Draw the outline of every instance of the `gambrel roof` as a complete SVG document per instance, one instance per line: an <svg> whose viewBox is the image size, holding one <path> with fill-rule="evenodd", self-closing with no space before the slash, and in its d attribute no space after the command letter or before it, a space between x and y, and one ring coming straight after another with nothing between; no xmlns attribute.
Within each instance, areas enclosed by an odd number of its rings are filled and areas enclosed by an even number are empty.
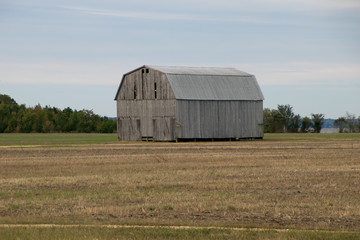
<svg viewBox="0 0 360 240"><path fill-rule="evenodd" d="M135 70L143 68L149 68L164 73L167 77L173 91L176 99L183 100L265 100L255 77L255 76L245 72L240 71L234 68L204 67L179 67L145 65ZM132 71L123 76L133 72Z"/></svg>

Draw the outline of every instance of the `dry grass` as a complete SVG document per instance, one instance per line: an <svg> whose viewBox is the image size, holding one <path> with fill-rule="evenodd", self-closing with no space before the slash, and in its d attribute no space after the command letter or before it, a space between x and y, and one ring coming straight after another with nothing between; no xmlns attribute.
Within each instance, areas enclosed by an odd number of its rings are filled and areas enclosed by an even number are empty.
<svg viewBox="0 0 360 240"><path fill-rule="evenodd" d="M46 223L69 224L124 224L222 226L338 230L360 231L360 138L348 139L315 139L225 142L169 143L145 143L63 146L0 146L0 223Z"/></svg>

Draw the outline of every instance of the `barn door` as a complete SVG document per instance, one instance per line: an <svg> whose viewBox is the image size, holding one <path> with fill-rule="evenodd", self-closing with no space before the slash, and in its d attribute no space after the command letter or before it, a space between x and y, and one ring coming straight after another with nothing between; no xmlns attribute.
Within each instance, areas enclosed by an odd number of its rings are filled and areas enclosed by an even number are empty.
<svg viewBox="0 0 360 240"><path fill-rule="evenodd" d="M153 109L152 102L150 101L143 101L142 105L141 106L141 130L142 138L152 138L153 136L153 124L152 120L153 120L152 114Z"/></svg>
<svg viewBox="0 0 360 240"><path fill-rule="evenodd" d="M175 118L169 117L161 117L157 118L153 118L153 139L156 141L171 141L175 140Z"/></svg>
<svg viewBox="0 0 360 240"><path fill-rule="evenodd" d="M121 118L123 119L118 119L118 139L121 140L129 140L131 141L135 140L139 140L141 137L141 124L140 119L136 118Z"/></svg>
<svg viewBox="0 0 360 240"><path fill-rule="evenodd" d="M134 119L130 119L129 123L129 127L130 139L133 140L137 140L141 139L141 123L140 119L136 119L136 118Z"/></svg>

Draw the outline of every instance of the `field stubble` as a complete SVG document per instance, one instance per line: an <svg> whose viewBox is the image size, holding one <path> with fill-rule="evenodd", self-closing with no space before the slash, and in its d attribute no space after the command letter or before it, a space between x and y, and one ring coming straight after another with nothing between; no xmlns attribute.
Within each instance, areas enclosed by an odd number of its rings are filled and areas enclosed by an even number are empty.
<svg viewBox="0 0 360 240"><path fill-rule="evenodd" d="M0 148L0 223L104 224L178 225L313 229L360 231L360 139L309 139L296 141L262 141L175 143L154 143L110 144L67 146L5 146Z"/></svg>

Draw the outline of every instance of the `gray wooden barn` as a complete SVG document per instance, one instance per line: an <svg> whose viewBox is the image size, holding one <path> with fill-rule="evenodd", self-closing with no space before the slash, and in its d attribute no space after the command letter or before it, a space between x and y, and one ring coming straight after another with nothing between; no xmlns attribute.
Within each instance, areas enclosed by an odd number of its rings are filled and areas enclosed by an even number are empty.
<svg viewBox="0 0 360 240"><path fill-rule="evenodd" d="M115 97L117 104L118 140L147 140L151 139L155 141L174 141L182 139L226 139L263 138L263 95L254 75L231 68L170 67L145 65L123 75L123 77Z"/></svg>

